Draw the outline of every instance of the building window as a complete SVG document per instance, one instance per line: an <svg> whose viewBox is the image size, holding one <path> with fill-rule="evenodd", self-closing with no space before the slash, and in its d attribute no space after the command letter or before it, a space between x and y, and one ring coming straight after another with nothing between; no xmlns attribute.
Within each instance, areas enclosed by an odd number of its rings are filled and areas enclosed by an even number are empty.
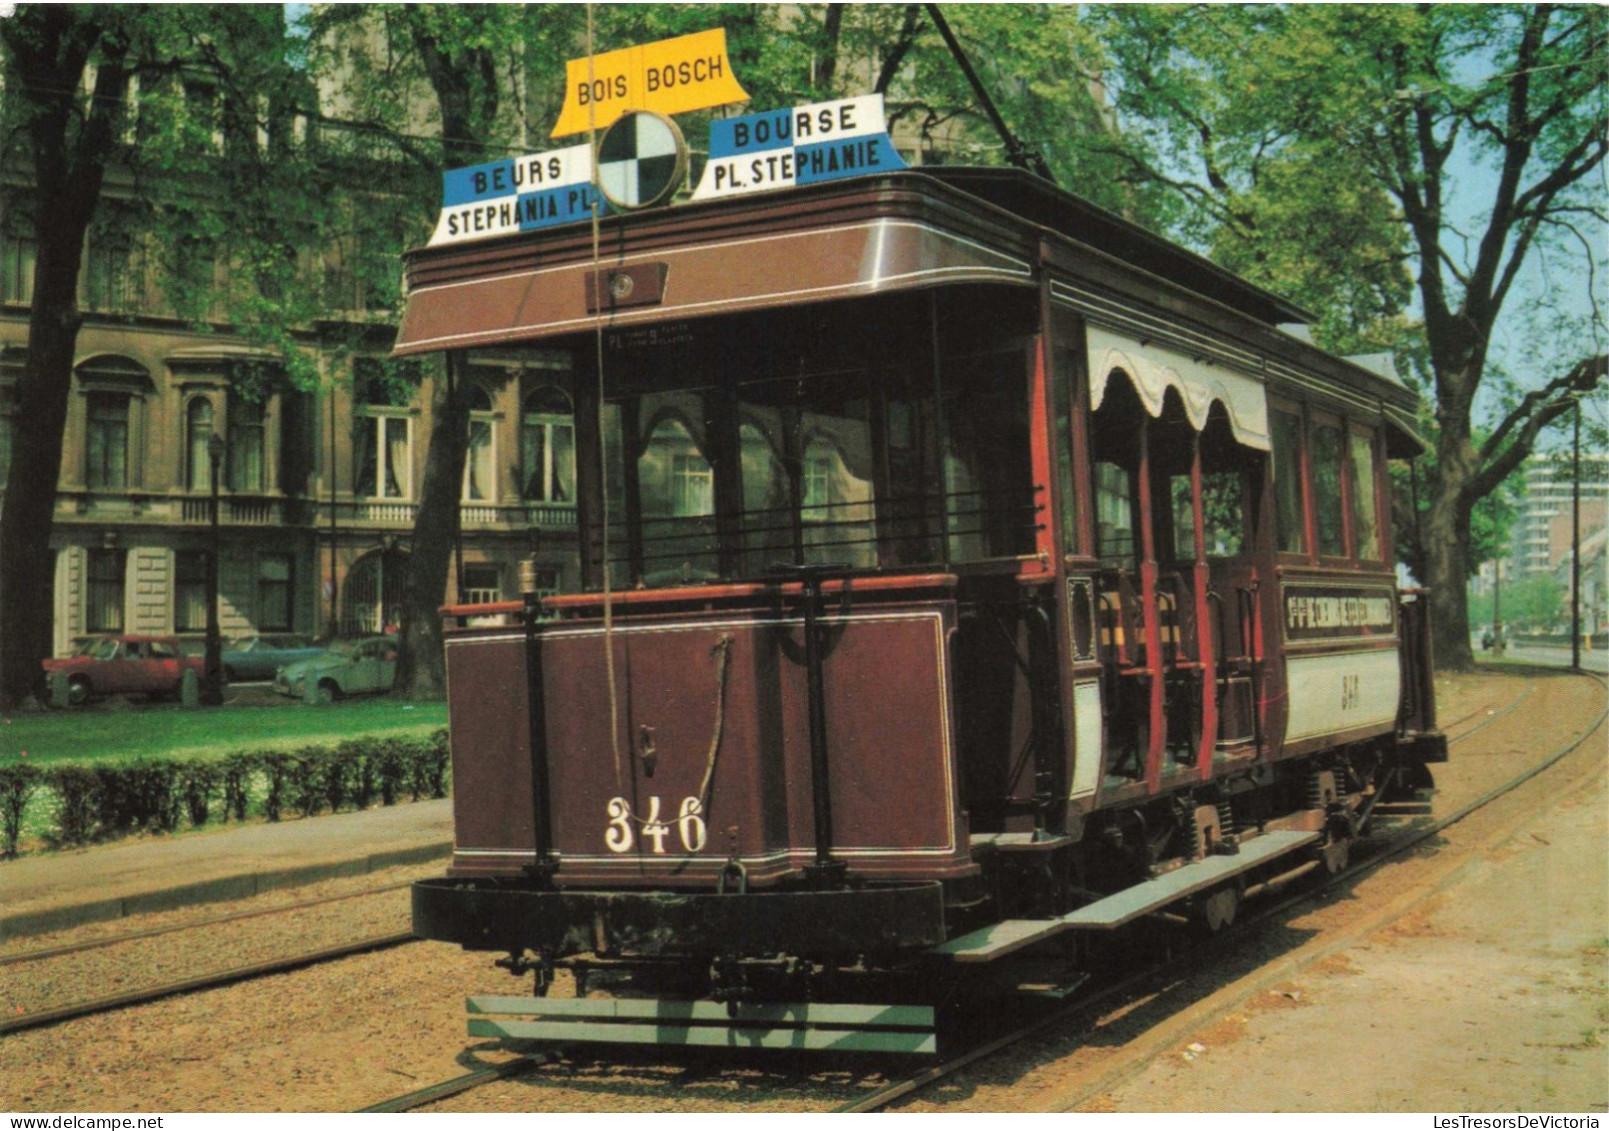
<svg viewBox="0 0 1609 1131"><path fill-rule="evenodd" d="M34 272L37 255L37 247L32 235L12 230L0 230L0 302L24 305L32 302Z"/></svg>
<svg viewBox="0 0 1609 1131"><path fill-rule="evenodd" d="M204 397L196 397L190 402L186 412L186 459L185 478L186 486L190 491L203 492L211 490L210 442L214 432L214 411L210 400Z"/></svg>
<svg viewBox="0 0 1609 1131"><path fill-rule="evenodd" d="M1342 477L1343 448L1341 428L1333 424L1319 424L1313 429L1311 458L1313 499L1318 547L1320 555L1338 557L1346 554Z"/></svg>
<svg viewBox="0 0 1609 1131"><path fill-rule="evenodd" d="M88 309L98 311L124 311L134 309L139 301L139 263L133 239L126 233L99 226L90 234L82 285L84 306Z"/></svg>
<svg viewBox="0 0 1609 1131"><path fill-rule="evenodd" d="M229 417L229 486L233 492L260 492L266 489L266 440L265 413L262 405L238 399L231 402Z"/></svg>
<svg viewBox="0 0 1609 1131"><path fill-rule="evenodd" d="M713 473L711 466L699 453L673 455L671 467L672 487L672 514L678 517L691 517L710 516L714 514Z"/></svg>
<svg viewBox="0 0 1609 1131"><path fill-rule="evenodd" d="M502 600L500 569L495 565L465 565L463 569L460 599L465 604L488 604Z"/></svg>
<svg viewBox="0 0 1609 1131"><path fill-rule="evenodd" d="M259 556L258 577L258 627L263 630L288 631L293 628L294 613L293 604L293 558L291 554L269 553Z"/></svg>
<svg viewBox="0 0 1609 1131"><path fill-rule="evenodd" d="M534 389L526 398L523 408L521 439L521 459L523 479L523 497L528 501L569 504L574 502L574 425L572 408L568 397L560 390L551 386Z"/></svg>
<svg viewBox="0 0 1609 1131"><path fill-rule="evenodd" d="M176 632L205 631L207 616L207 554L203 551L176 551L175 556L174 624Z"/></svg>
<svg viewBox="0 0 1609 1131"><path fill-rule="evenodd" d="M376 498L411 499L411 456L412 422L407 405L416 369L388 366L376 359L359 359L354 367L356 409L354 415L355 495Z"/></svg>
<svg viewBox="0 0 1609 1131"><path fill-rule="evenodd" d="M124 624L126 551L113 549L92 549L88 551L86 602L86 629L91 632L122 632Z"/></svg>
<svg viewBox="0 0 1609 1131"><path fill-rule="evenodd" d="M475 385L466 392L470 408L470 418L468 424L468 444L462 489L462 496L465 501L486 502L495 500L495 447L491 396L483 386Z"/></svg>
<svg viewBox="0 0 1609 1131"><path fill-rule="evenodd" d="M1306 553L1306 546L1301 467L1302 444L1300 418L1287 412L1272 409L1270 416L1273 452L1272 466L1275 492L1276 543L1279 552Z"/></svg>
<svg viewBox="0 0 1609 1131"><path fill-rule="evenodd" d="M355 490L358 495L381 498L408 499L411 491L411 419L399 416L375 416L360 420L362 449L359 453L359 471Z"/></svg>
<svg viewBox="0 0 1609 1131"><path fill-rule="evenodd" d="M87 396L86 483L90 488L125 488L128 484L128 462L130 397L126 394L97 392Z"/></svg>

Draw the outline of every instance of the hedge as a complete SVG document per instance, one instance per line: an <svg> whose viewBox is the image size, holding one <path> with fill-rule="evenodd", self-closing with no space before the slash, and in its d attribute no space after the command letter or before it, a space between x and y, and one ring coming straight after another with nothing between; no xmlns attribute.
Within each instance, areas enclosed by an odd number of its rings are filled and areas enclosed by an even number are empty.
<svg viewBox="0 0 1609 1131"><path fill-rule="evenodd" d="M368 808L377 797L387 807L407 793L415 800L446 797L449 772L447 730L421 738L369 738L345 741L333 746L307 746L294 751L240 751L218 760L141 759L123 764L37 766L23 763L0 765L0 858L16 857L26 816L33 814L35 827L44 821L44 839L54 846L76 845L141 831L163 833L175 831L186 819L193 828L207 824L215 812L221 821L245 821L255 802L268 821L280 821L288 810L300 816Z"/></svg>

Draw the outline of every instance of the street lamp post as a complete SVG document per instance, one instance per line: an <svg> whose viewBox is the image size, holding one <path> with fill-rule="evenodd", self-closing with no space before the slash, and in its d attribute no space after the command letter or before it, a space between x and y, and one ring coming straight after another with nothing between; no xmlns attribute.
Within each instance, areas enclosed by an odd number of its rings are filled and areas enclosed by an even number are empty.
<svg viewBox="0 0 1609 1131"><path fill-rule="evenodd" d="M1582 626L1581 619L1581 567L1580 506L1581 476L1580 465L1581 421L1582 406L1581 396L1578 392L1575 397L1575 411L1572 462L1572 489L1571 610L1572 670L1581 671Z"/></svg>
<svg viewBox="0 0 1609 1131"><path fill-rule="evenodd" d="M208 441L211 498L210 545L207 557L207 599L206 634L201 699L205 705L216 706L223 702L223 678L218 609L219 601L220 517L220 466L225 448L225 441L215 431Z"/></svg>

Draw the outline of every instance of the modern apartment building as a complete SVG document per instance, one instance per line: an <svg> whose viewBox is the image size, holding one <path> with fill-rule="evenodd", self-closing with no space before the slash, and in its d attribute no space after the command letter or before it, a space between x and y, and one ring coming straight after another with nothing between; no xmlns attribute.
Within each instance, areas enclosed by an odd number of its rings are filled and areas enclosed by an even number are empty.
<svg viewBox="0 0 1609 1131"><path fill-rule="evenodd" d="M1512 558L1516 579L1555 571L1562 561L1568 561L1571 548L1573 479L1571 455L1567 452L1533 456L1524 472L1525 490L1511 536ZM1609 455L1583 453L1581 457L1581 534L1583 539L1604 525L1606 508L1609 504Z"/></svg>

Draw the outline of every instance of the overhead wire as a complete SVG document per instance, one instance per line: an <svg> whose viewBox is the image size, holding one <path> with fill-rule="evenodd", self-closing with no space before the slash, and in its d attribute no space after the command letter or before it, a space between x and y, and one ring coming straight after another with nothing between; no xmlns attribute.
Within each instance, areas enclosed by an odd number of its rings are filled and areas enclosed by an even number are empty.
<svg viewBox="0 0 1609 1131"><path fill-rule="evenodd" d="M620 742L618 687L613 640L613 627L607 446L603 284L601 257L601 187L598 183L596 101L588 100L588 134L592 165L592 189L590 205L592 252L592 284L595 309L596 418L598 441L598 476L601 523L600 557L602 589L603 639L609 711L610 741L617 794L625 795ZM586 38L588 87L595 81L594 15L592 3L588 3L586 9Z"/></svg>

